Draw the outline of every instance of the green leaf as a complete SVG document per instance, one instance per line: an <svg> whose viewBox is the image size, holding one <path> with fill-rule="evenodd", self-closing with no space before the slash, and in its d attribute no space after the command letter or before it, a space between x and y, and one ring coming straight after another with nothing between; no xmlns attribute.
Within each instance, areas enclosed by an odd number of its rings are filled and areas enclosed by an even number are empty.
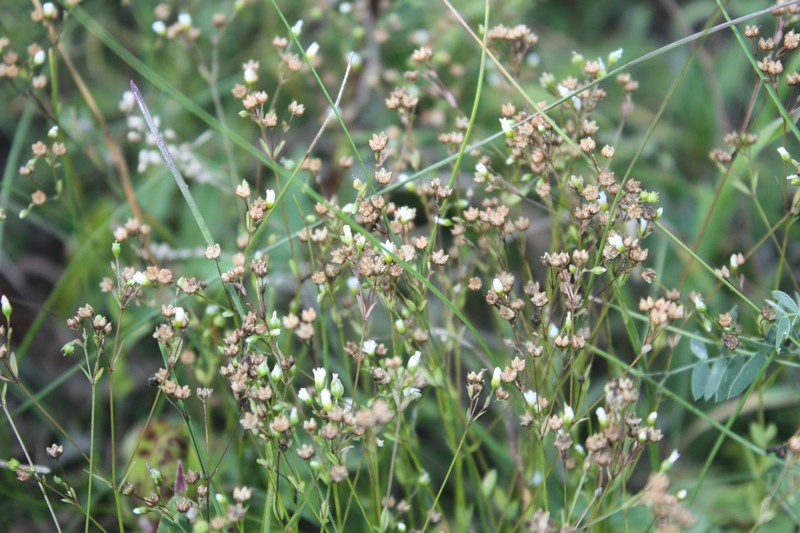
<svg viewBox="0 0 800 533"><path fill-rule="evenodd" d="M497 480L497 469L491 469L484 477L482 481L481 488L484 497L487 498L491 495L495 487Z"/></svg>
<svg viewBox="0 0 800 533"><path fill-rule="evenodd" d="M787 294L781 291L772 291L772 295L778 305L777 306L772 302L768 302L774 306L789 313L793 314L798 312L798 306L796 302Z"/></svg>
<svg viewBox="0 0 800 533"><path fill-rule="evenodd" d="M728 392L728 399L739 395L752 383L768 359L763 353L756 353L745 363L734 377Z"/></svg>
<svg viewBox="0 0 800 533"><path fill-rule="evenodd" d="M708 354L707 349L705 343L697 338L692 338L690 341L690 350L696 357L702 361L708 360Z"/></svg>
<svg viewBox="0 0 800 533"><path fill-rule="evenodd" d="M775 347L778 352L780 352L780 348L787 338L788 338L790 330L790 320L785 316L783 316L778 319L776 327Z"/></svg>
<svg viewBox="0 0 800 533"><path fill-rule="evenodd" d="M709 375L709 365L704 362L700 362L694 365L691 381L693 398L696 401L704 396Z"/></svg>
<svg viewBox="0 0 800 533"><path fill-rule="evenodd" d="M709 400L716 394L723 376L724 372L727 367L727 360L721 357L715 360L711 368L704 393L704 399Z"/></svg>
<svg viewBox="0 0 800 533"><path fill-rule="evenodd" d="M727 400L730 396L729 391L734 380L741 370L744 365L744 356L739 355L735 355L729 359L727 366L720 381L716 394L716 402Z"/></svg>

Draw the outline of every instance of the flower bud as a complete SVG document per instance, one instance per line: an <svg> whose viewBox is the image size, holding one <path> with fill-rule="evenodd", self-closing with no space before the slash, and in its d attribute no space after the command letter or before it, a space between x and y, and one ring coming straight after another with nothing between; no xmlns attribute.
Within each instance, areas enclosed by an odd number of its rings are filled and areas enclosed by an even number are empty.
<svg viewBox="0 0 800 533"><path fill-rule="evenodd" d="M270 376L274 382L279 382L282 380L283 374L282 369L279 363L276 363L273 368L270 374Z"/></svg>
<svg viewBox="0 0 800 533"><path fill-rule="evenodd" d="M670 455L670 456L665 459L662 463L660 467L660 472L666 472L671 469L671 468L679 458L680 456L679 452L675 448Z"/></svg>
<svg viewBox="0 0 800 533"><path fill-rule="evenodd" d="M504 293L504 286L502 282L498 278L494 278L492 282L492 290L499 295L505 294Z"/></svg>
<svg viewBox="0 0 800 533"><path fill-rule="evenodd" d="M177 18L178 23L182 29L186 30L191 28L192 22L192 18L190 14L186 13L180 13Z"/></svg>
<svg viewBox="0 0 800 533"><path fill-rule="evenodd" d="M499 119L501 126L502 130L505 136L509 138L513 136L513 124L511 120L507 118L501 118Z"/></svg>
<svg viewBox="0 0 800 533"><path fill-rule="evenodd" d="M596 413L600 427L604 429L609 426L609 422L606 411L603 407L597 407Z"/></svg>
<svg viewBox="0 0 800 533"><path fill-rule="evenodd" d="M42 5L42 11L45 19L49 19L53 18L57 15L57 11L55 5L51 2L47 2Z"/></svg>
<svg viewBox="0 0 800 533"><path fill-rule="evenodd" d="M493 372L493 375L491 381L491 387L494 391L499 385L501 380L501 374L502 370L498 367L496 367Z"/></svg>
<svg viewBox="0 0 800 533"><path fill-rule="evenodd" d="M531 390L527 390L523 395L527 404L529 408L537 412L539 411L538 394Z"/></svg>
<svg viewBox="0 0 800 533"><path fill-rule="evenodd" d="M327 373L325 368L319 367L313 369L312 372L313 374L315 387L318 392L324 388L326 384Z"/></svg>
<svg viewBox="0 0 800 533"><path fill-rule="evenodd" d="M332 411L333 407L332 397L331 392L327 389L321 389L319 398L320 400L320 404L325 411L328 412Z"/></svg>
<svg viewBox="0 0 800 533"><path fill-rule="evenodd" d="M185 327L188 323L188 317L183 307L176 307L175 310L175 314L173 318L173 326L177 328L181 328Z"/></svg>
<svg viewBox="0 0 800 533"><path fill-rule="evenodd" d="M568 426L571 425L575 418L575 413L571 406L567 405L564 409L563 418L564 423Z"/></svg>
<svg viewBox="0 0 800 533"><path fill-rule="evenodd" d="M10 316L12 312L12 307L9 300L5 294L0 297L0 308L7 321L10 320Z"/></svg>
<svg viewBox="0 0 800 533"><path fill-rule="evenodd" d="M331 394L333 398L337 400L343 396L344 392L344 387L341 381L336 373L333 373L332 376L330 388Z"/></svg>
<svg viewBox="0 0 800 533"><path fill-rule="evenodd" d="M342 228L342 234L341 241L346 245L350 245L353 241L353 237L351 227L348 225L344 225Z"/></svg>
<svg viewBox="0 0 800 533"><path fill-rule="evenodd" d="M303 21L304 20L300 19L290 28L290 30L294 36L298 37L301 33L303 25Z"/></svg>
<svg viewBox="0 0 800 533"><path fill-rule="evenodd" d="M421 357L420 351L416 351L409 359L407 366L408 372L414 373L418 367Z"/></svg>
<svg viewBox="0 0 800 533"><path fill-rule="evenodd" d="M607 57L607 62L609 67L610 67L617 63L621 59L624 49L620 48L616 50L609 53Z"/></svg>
<svg viewBox="0 0 800 533"><path fill-rule="evenodd" d="M305 388L301 388L298 392L298 398L301 402L306 404L310 404L312 399L308 392L309 391Z"/></svg>

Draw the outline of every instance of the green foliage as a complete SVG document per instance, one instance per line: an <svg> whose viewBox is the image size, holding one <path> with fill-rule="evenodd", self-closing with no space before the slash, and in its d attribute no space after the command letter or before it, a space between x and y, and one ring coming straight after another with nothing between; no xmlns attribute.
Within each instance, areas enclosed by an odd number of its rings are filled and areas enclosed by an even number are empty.
<svg viewBox="0 0 800 533"><path fill-rule="evenodd" d="M760 2L687 3L431 2L143 2L13 2L0 8L0 131L8 141L0 190L0 380L3 514L11 529L207 531L502 531L787 530L800 524L796 374L800 363L798 130L795 124L798 8L773 12Z"/></svg>

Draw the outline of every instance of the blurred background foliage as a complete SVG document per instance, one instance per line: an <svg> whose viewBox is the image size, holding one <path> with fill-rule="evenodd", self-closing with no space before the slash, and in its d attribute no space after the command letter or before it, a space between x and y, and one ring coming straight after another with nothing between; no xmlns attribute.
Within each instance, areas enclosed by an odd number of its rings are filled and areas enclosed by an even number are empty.
<svg viewBox="0 0 800 533"><path fill-rule="evenodd" d="M255 161L234 145L228 155L220 135L152 83L151 71L210 114L215 114L212 92L205 77L216 64L219 93L229 128L254 140L251 122L237 119L238 106L229 91L241 79L243 62L260 61L260 84L283 110L293 98L306 106L306 113L290 130L283 156L298 161L330 108L307 69L289 79L275 95L279 58L270 42L287 31L270 2L251 0L220 37L218 54L212 57L213 14L232 11L232 1L172 2L173 10L188 10L203 33L192 46L159 38L151 31L155 2L85 0L80 6L100 28L68 18L59 36L107 122L110 134L123 150L145 222L153 227L153 240L165 243L180 257L177 270L212 279L215 271L202 256L202 239L167 170L159 164L137 173L137 148L125 142L127 117L116 107L133 78L163 127L173 130L177 143L189 143L207 179L190 186L218 242L234 242L241 229L229 186L245 178L262 188L274 185ZM629 71L641 86L627 112L620 88L610 81L604 84L610 95L599 114L600 142L617 146L616 170L620 176L641 149L630 175L661 195L665 224L686 243L698 242L698 254L713 266L724 266L732 253L755 250L746 267L749 284L745 289L754 301L763 301L771 289L795 290L785 272L778 277L775 247L756 245L784 212L783 177L775 147L799 148L775 126L776 114L761 92L753 96L756 79L751 66L728 29L657 55ZM3 80L0 88L0 159L3 163L3 200L8 218L2 222L0 293L10 295L15 308L15 331L23 374L51 413L73 433L85 437L85 421L73 406L88 402L79 372L59 351L71 337L63 322L84 302L114 307L97 283L108 274L113 228L132 216L102 130L62 63L58 65L55 85L31 94L23 83ZM422 169L449 154L435 139L470 109L481 51L443 2L415 0L332 2L277 1L289 21L304 20L301 42L321 45L315 64L328 91L335 97L351 52L358 54L340 106L356 145L370 158L367 141L374 132L399 127L395 114L386 110L384 100L410 66L410 54L421 45L431 46L441 80L458 102L460 114L426 93L421 96L415 133ZM554 1L508 0L492 3L491 24L527 24L540 38L522 67L520 83L533 100L553 101L538 82L544 71L558 78L580 73L571 60L575 52L592 59L623 48L623 64L702 29L716 10L715 1ZM30 148L53 124L55 115L68 141L70 178L61 199L33 209L23 221L16 216L37 186L16 172L30 156ZM117 391L128 397L122 408L125 421L139 420L149 407L147 378L161 363L150 335L153 311L141 308L126 316L126 356ZM731 181L757 175L763 186L756 191L765 215L757 211L751 198L727 182L711 208L723 174L707 155L722 145L724 134L739 129L752 98L757 99L749 132L763 133L760 151ZM741 448L732 448L699 503L707 512L699 527L722 521L736 528L739 508L747 524L748 493L722 488L744 474ZM658 233L649 256L664 286L708 293L717 282ZM684 430L666 431L670 446L686 450L687 462L680 472L690 480L714 436L688 419L680 406L667 404L666 424ZM6 0L0 8L0 31L21 54L32 41L51 47L43 28L30 20L31 2ZM502 103L525 104L490 64L474 138L482 139L496 132ZM322 180L349 180L351 175L337 176L335 161L350 150L340 126L333 122L312 154L323 161ZM796 430L796 393L780 387L767 400L781 438ZM289 272L287 244L276 245L287 231L276 217L259 245L271 247L271 269ZM482 22L484 3L474 0L455 0L453 6L475 29ZM295 230L313 205L299 194L287 196L287 214ZM24 528L21 505L2 497L0 509L5 523ZM102 30L147 66L144 72L127 63L100 36ZM728 2L733 18L768 7L764 1ZM20 397L13 407L27 414L22 426L47 423ZM12 473L0 473L0 495L20 498ZM688 374L679 374L669 388L688 398ZM7 456L16 448L7 431L0 431L0 455ZM786 250L788 265L800 265L800 247L793 245ZM719 312L735 305L723 291L714 302ZM673 367L691 363L692 355L680 349ZM751 22L770 32L773 19L765 15ZM37 450L43 450L56 435L38 434ZM615 130L624 112L629 113L622 131ZM45 168L38 168L36 176L47 184ZM747 416L735 430L747 433ZM547 230L530 238L547 240ZM794 103L787 91L785 102L790 108ZM531 219L547 217L532 210ZM31 493L30 509L39 505ZM345 185L340 196L353 194ZM650 138L641 143L655 121Z"/></svg>

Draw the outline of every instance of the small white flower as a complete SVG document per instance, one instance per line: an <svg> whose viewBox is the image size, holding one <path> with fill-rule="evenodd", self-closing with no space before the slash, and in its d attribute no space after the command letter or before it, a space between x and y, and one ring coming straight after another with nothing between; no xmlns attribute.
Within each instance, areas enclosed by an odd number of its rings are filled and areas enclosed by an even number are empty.
<svg viewBox="0 0 800 533"><path fill-rule="evenodd" d="M243 76L244 80L248 85L254 83L258 80L258 76L255 70L251 68L245 68Z"/></svg>
<svg viewBox="0 0 800 533"><path fill-rule="evenodd" d="M57 126L53 126L48 130L47 137L51 139L56 139L58 135L59 131L59 127Z"/></svg>
<svg viewBox="0 0 800 533"><path fill-rule="evenodd" d="M573 91L562 85L560 85L557 87L559 95L563 98L571 97L572 102L576 109L576 111L580 111L581 105L581 101L577 96L573 96Z"/></svg>
<svg viewBox="0 0 800 533"><path fill-rule="evenodd" d="M482 163L480 162L476 164L475 169L476 173L481 176L486 177L490 174L489 173L488 168Z"/></svg>
<svg viewBox="0 0 800 533"><path fill-rule="evenodd" d="M175 314L173 320L173 324L177 327L181 327L185 325L187 319L187 315L183 307L176 307L175 310Z"/></svg>
<svg viewBox="0 0 800 533"><path fill-rule="evenodd" d="M564 409L563 418L565 424L570 425L574 421L575 415L573 408L571 406L567 405Z"/></svg>
<svg viewBox="0 0 800 533"><path fill-rule="evenodd" d="M363 251L363 250L366 245L366 238L361 234L357 234L354 236L354 240L356 247L359 251Z"/></svg>
<svg viewBox="0 0 800 533"><path fill-rule="evenodd" d="M675 449L671 452L670 456L665 459L662 463L660 469L661 472L665 472L669 470L675 463L680 457L680 453Z"/></svg>
<svg viewBox="0 0 800 533"><path fill-rule="evenodd" d="M160 20L157 20L152 23L151 29L152 27L153 32L160 36L166 35L167 28L164 22Z"/></svg>
<svg viewBox="0 0 800 533"><path fill-rule="evenodd" d="M367 355L371 356L375 354L377 347L377 343L374 339L369 339L363 342L362 351Z"/></svg>
<svg viewBox="0 0 800 533"><path fill-rule="evenodd" d="M289 420L292 425L297 425L295 424L299 423L299 418L298 411L296 407L292 407L292 409L290 412Z"/></svg>
<svg viewBox="0 0 800 533"><path fill-rule="evenodd" d="M607 413L603 407L597 407L596 413L600 427L603 428L607 428L609 424Z"/></svg>
<svg viewBox="0 0 800 533"><path fill-rule="evenodd" d="M192 24L192 18L190 14L186 13L180 13L177 19L180 26L184 29L189 29Z"/></svg>
<svg viewBox="0 0 800 533"><path fill-rule="evenodd" d="M513 137L513 122L509 119L504 117L499 119L502 130L506 137Z"/></svg>
<svg viewBox="0 0 800 533"><path fill-rule="evenodd" d="M319 44L315 41L311 45L310 44L306 50L306 55L310 60L318 54L320 48Z"/></svg>
<svg viewBox="0 0 800 533"><path fill-rule="evenodd" d="M350 291L354 294L358 292L359 286L360 285L358 279L355 277L349 277L346 281L348 287Z"/></svg>
<svg viewBox="0 0 800 533"><path fill-rule="evenodd" d="M40 49L34 54L33 61L34 65L39 66L43 64L44 64L46 57L46 53L45 51Z"/></svg>
<svg viewBox="0 0 800 533"><path fill-rule="evenodd" d="M311 398L309 394L307 389L304 387L305 388L301 388L298 392L298 399L302 402L307 404L311 402Z"/></svg>
<svg viewBox="0 0 800 533"><path fill-rule="evenodd" d="M608 240L608 244L619 252L624 252L625 248L622 237L618 233L611 231L613 232L609 232Z"/></svg>
<svg viewBox="0 0 800 533"><path fill-rule="evenodd" d="M528 406L530 408L537 412L539 411L538 399L538 395L535 391L527 390L523 395Z"/></svg>
<svg viewBox="0 0 800 533"><path fill-rule="evenodd" d="M414 387L410 387L403 390L403 396L412 398L414 400L418 399L422 396L421 395L420 389Z"/></svg>
<svg viewBox="0 0 800 533"><path fill-rule="evenodd" d="M272 189L267 189L266 192L265 202L268 209L269 208L270 209L275 205L276 197L275 191Z"/></svg>
<svg viewBox="0 0 800 533"><path fill-rule="evenodd" d="M281 367L279 363L276 363L273 367L272 371L271 371L270 375L274 382L280 382L283 376L283 372Z"/></svg>
<svg viewBox="0 0 800 533"><path fill-rule="evenodd" d="M598 204L602 211L607 211L609 207L607 196L605 192L604 191L600 191L598 198Z"/></svg>
<svg viewBox="0 0 800 533"><path fill-rule="evenodd" d="M302 30L303 24L303 20L299 19L290 29L293 35L298 36L300 35Z"/></svg>
<svg viewBox="0 0 800 533"><path fill-rule="evenodd" d="M621 58L623 53L623 50L624 49L620 48L610 53L609 53L607 57L608 65L611 66L618 62Z"/></svg>
<svg viewBox="0 0 800 533"><path fill-rule="evenodd" d="M402 206L398 208L396 214L397 220L403 225L407 224L415 219L416 215L416 209L406 206Z"/></svg>
<svg viewBox="0 0 800 533"><path fill-rule="evenodd" d="M269 321L269 325L271 328L275 328L280 326L280 320L277 316L277 312L275 311L274 310Z"/></svg>
<svg viewBox="0 0 800 533"><path fill-rule="evenodd" d="M138 285L144 285L148 284L148 279L144 273L140 271L137 271L132 277L133 282Z"/></svg>
<svg viewBox="0 0 800 533"><path fill-rule="evenodd" d="M382 249L386 252L390 253L394 253L396 251L396 247L394 243L390 240L386 240L385 242L381 244Z"/></svg>
<svg viewBox="0 0 800 533"><path fill-rule="evenodd" d="M338 9L341 14L347 14L351 13L352 9L352 4L349 2L343 2L339 5Z"/></svg>
<svg viewBox="0 0 800 533"><path fill-rule="evenodd" d="M124 91L121 99L118 103L118 108L121 112L126 113L132 111L136 103L133 93L130 91ZM130 116L128 120L129 128L130 126Z"/></svg>
<svg viewBox="0 0 800 533"><path fill-rule="evenodd" d="M686 489L680 489L676 494L676 499L680 502L684 501L687 497L688 494Z"/></svg>
<svg viewBox="0 0 800 533"><path fill-rule="evenodd" d="M344 393L344 386L339 378L337 373L332 373L331 383L330 388L332 396L337 399L341 397Z"/></svg>
<svg viewBox="0 0 800 533"><path fill-rule="evenodd" d="M45 18L49 19L56 15L56 8L54 4L50 2L47 2L42 5L42 11Z"/></svg>
<svg viewBox="0 0 800 533"><path fill-rule="evenodd" d="M342 228L342 234L341 241L346 245L350 245L353 241L353 237L351 227L348 225L344 225Z"/></svg>
<svg viewBox="0 0 800 533"><path fill-rule="evenodd" d="M391 263L392 259L392 254L396 253L396 248L394 244L391 240L387 240L380 245L384 250L384 260L387 264Z"/></svg>
<svg viewBox="0 0 800 533"><path fill-rule="evenodd" d="M319 367L312 370L315 386L318 391L325 387L326 379L327 375L326 368Z"/></svg>
<svg viewBox="0 0 800 533"><path fill-rule="evenodd" d="M693 304L694 302L695 306L699 312L703 313L707 311L707 306L703 300L702 296L698 294L696 294L693 299Z"/></svg>
<svg viewBox="0 0 800 533"><path fill-rule="evenodd" d="M498 278L494 278L492 282L492 290L496 293L500 295L504 294L505 290L504 291L504 286L500 279Z"/></svg>
<svg viewBox="0 0 800 533"><path fill-rule="evenodd" d="M791 157L788 151L785 147L782 146L777 148L777 150L782 160L787 163L791 161Z"/></svg>
<svg viewBox="0 0 800 533"><path fill-rule="evenodd" d="M331 393L328 389L322 389L319 396L320 404L325 411L329 412L333 409L333 405Z"/></svg>
<svg viewBox="0 0 800 533"><path fill-rule="evenodd" d="M493 390L497 388L499 386L501 379L501 369L498 367L496 367L493 372L493 375L491 381L491 386Z"/></svg>
<svg viewBox="0 0 800 533"><path fill-rule="evenodd" d="M8 319L12 312L12 308L9 300L5 294L0 297L0 308L4 316Z"/></svg>
<svg viewBox="0 0 800 533"><path fill-rule="evenodd" d="M421 351L416 351L409 359L407 366L408 371L413 373L417 368L419 364L421 357Z"/></svg>
<svg viewBox="0 0 800 533"><path fill-rule="evenodd" d="M655 410L648 415L647 420L647 424L651 427L655 426L657 420L658 414Z"/></svg>
<svg viewBox="0 0 800 533"><path fill-rule="evenodd" d="M362 55L355 51L351 51L348 55L348 60L350 63L352 68L356 70L360 68L363 64L363 59Z"/></svg>

